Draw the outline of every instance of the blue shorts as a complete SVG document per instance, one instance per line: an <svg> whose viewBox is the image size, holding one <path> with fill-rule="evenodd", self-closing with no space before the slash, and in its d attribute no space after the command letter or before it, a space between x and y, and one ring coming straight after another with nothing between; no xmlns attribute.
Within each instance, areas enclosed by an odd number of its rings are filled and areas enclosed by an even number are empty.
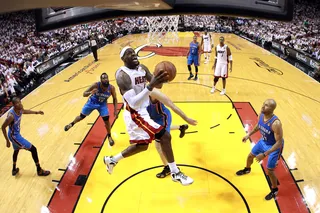
<svg viewBox="0 0 320 213"><path fill-rule="evenodd" d="M105 117L110 115L109 114L108 108L106 103L102 104L103 105L98 104L94 104L90 103L87 102L82 109L81 113L86 116L90 115L93 110L98 110L100 114L101 117Z"/></svg>
<svg viewBox="0 0 320 213"><path fill-rule="evenodd" d="M188 62L187 60L188 65L190 65L194 64L195 66L199 66L199 59L198 55L189 55L188 58Z"/></svg>
<svg viewBox="0 0 320 213"><path fill-rule="evenodd" d="M13 135L10 134L10 131L8 135L10 142L11 140L12 145L14 149L14 150L25 149L31 149L32 145L29 141L24 138L19 134Z"/></svg>
<svg viewBox="0 0 320 213"><path fill-rule="evenodd" d="M160 118L154 119L155 122L160 125L164 127L165 127L166 131L170 133L171 124L172 122L172 118L170 110L166 108L164 108L163 111L165 115L163 118ZM153 119L152 116L151 118Z"/></svg>
<svg viewBox="0 0 320 213"><path fill-rule="evenodd" d="M281 147L273 152L269 154L268 159L267 168L272 169L274 169L276 166L277 162L280 158L283 149L284 143L283 143L282 147ZM251 153L255 156L256 156L261 153L263 153L270 149L274 145L269 145L265 143L266 142L261 139L260 139L257 144L253 147Z"/></svg>

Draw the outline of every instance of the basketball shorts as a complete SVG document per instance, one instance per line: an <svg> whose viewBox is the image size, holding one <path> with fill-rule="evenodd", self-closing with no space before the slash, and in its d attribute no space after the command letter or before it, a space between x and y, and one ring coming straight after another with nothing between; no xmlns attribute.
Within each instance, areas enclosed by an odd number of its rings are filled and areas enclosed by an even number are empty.
<svg viewBox="0 0 320 213"><path fill-rule="evenodd" d="M190 65L194 64L195 66L199 66L199 59L198 55L189 55L188 58L187 62L189 66Z"/></svg>
<svg viewBox="0 0 320 213"><path fill-rule="evenodd" d="M9 132L8 135L9 139L11 142L14 150L25 149L31 149L32 145L29 141L24 138L19 134L14 134L14 135Z"/></svg>
<svg viewBox="0 0 320 213"><path fill-rule="evenodd" d="M217 77L228 78L228 64L224 64L218 63L216 64L216 68L214 72L214 76Z"/></svg>
<svg viewBox="0 0 320 213"><path fill-rule="evenodd" d="M89 102L90 103L86 103L82 109L81 113L86 116L90 115L93 110L98 110L99 113L101 117L109 116L109 113L108 108L106 103L102 104L103 105L97 104L93 104Z"/></svg>
<svg viewBox="0 0 320 213"><path fill-rule="evenodd" d="M172 122L172 118L170 110L166 108L163 108L163 112L162 112L163 114L159 116L153 117L152 115L151 118L152 119L158 124L162 126L166 129L166 131L170 133L171 124ZM157 113L156 111L155 113Z"/></svg>
<svg viewBox="0 0 320 213"><path fill-rule="evenodd" d="M145 108L141 114L133 109L131 108L127 105L125 110L124 111L124 119L127 131L129 135L131 145L133 143L147 144L150 143L155 139L155 135L161 131L164 127L158 124L153 120L150 117L146 109Z"/></svg>
<svg viewBox="0 0 320 213"><path fill-rule="evenodd" d="M211 45L206 45L205 43L203 51L206 52L211 52L211 48L212 50Z"/></svg>
<svg viewBox="0 0 320 213"><path fill-rule="evenodd" d="M284 144L280 148L269 154L268 159L267 168L272 169L274 169L276 166L278 160L279 160L282 153L283 148ZM260 155L258 154L263 153L270 149L274 145L268 145L264 140L260 139L258 143L252 148L251 153L255 156Z"/></svg>

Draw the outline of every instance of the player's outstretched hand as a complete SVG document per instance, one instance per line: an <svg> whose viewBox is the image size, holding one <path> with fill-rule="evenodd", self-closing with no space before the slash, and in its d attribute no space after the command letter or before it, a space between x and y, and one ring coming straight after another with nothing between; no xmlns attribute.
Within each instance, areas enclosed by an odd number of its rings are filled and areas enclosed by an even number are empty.
<svg viewBox="0 0 320 213"><path fill-rule="evenodd" d="M187 117L186 122L191 125L196 126L198 123L196 120L189 118L188 119Z"/></svg>
<svg viewBox="0 0 320 213"><path fill-rule="evenodd" d="M38 114L44 115L44 112L42 111L38 111Z"/></svg>
<svg viewBox="0 0 320 213"><path fill-rule="evenodd" d="M169 78L169 77L168 73L163 70L160 70L155 76L154 74L149 84L152 88L159 86L163 83L167 82Z"/></svg>
<svg viewBox="0 0 320 213"><path fill-rule="evenodd" d="M245 142L249 139L249 136L247 134L244 138L243 136L242 142L246 143Z"/></svg>

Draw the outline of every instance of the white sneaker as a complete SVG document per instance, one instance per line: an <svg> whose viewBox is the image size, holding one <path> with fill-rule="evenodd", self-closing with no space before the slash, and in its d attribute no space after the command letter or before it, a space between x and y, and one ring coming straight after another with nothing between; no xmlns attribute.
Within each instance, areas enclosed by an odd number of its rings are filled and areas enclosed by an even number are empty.
<svg viewBox="0 0 320 213"><path fill-rule="evenodd" d="M111 173L112 175L113 169L116 165L117 163L113 158L112 156L104 156L103 160L105 165L106 165L107 170L110 175Z"/></svg>
<svg viewBox="0 0 320 213"><path fill-rule="evenodd" d="M221 89L223 90L220 92L220 95L225 95L226 94L226 90L225 89Z"/></svg>
<svg viewBox="0 0 320 213"><path fill-rule="evenodd" d="M215 87L213 87L210 92L213 93L215 92Z"/></svg>
<svg viewBox="0 0 320 213"><path fill-rule="evenodd" d="M171 173L172 180L175 182L179 182L183 185L185 186L188 185L192 184L194 181L193 179L187 176L180 171L177 173Z"/></svg>

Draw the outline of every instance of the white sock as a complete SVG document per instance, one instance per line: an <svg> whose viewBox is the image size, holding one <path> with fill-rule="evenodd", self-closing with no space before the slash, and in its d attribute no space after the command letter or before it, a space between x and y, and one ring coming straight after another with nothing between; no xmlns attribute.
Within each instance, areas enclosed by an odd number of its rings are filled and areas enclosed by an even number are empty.
<svg viewBox="0 0 320 213"><path fill-rule="evenodd" d="M173 163L168 163L168 165L170 169L171 172L174 173L178 173L179 171L178 167L177 167L175 162L171 162Z"/></svg>
<svg viewBox="0 0 320 213"><path fill-rule="evenodd" d="M121 151L120 153L114 156L113 159L117 162L124 158L122 155Z"/></svg>

